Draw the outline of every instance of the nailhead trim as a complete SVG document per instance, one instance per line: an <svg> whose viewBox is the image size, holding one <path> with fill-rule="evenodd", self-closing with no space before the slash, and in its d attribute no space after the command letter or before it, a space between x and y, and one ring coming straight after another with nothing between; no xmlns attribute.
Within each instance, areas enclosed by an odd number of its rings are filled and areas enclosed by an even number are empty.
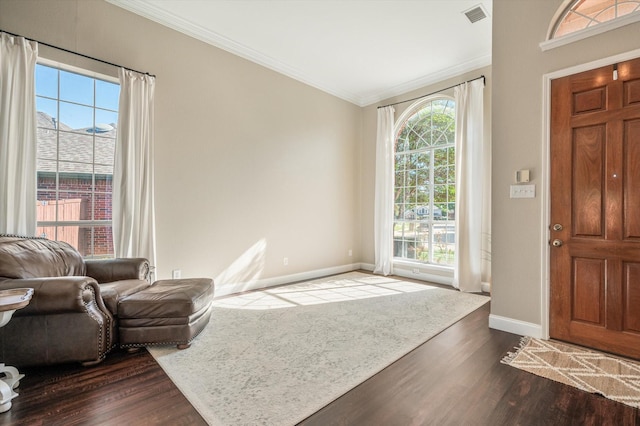
<svg viewBox="0 0 640 426"><path fill-rule="evenodd" d="M43 237L31 236L27 236L12 234L0 234L0 237L19 238L26 239L30 239L47 240L47 238Z"/></svg>

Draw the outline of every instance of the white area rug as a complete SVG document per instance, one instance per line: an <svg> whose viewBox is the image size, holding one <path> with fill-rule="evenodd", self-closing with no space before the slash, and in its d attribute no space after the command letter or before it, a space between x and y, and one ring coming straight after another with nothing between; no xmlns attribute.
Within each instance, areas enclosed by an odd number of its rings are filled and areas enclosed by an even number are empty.
<svg viewBox="0 0 640 426"><path fill-rule="evenodd" d="M488 301L488 297L356 272L241 295L215 301L210 323L188 350L179 351L173 347L148 348L150 352L202 416L212 425L294 425L353 388Z"/></svg>

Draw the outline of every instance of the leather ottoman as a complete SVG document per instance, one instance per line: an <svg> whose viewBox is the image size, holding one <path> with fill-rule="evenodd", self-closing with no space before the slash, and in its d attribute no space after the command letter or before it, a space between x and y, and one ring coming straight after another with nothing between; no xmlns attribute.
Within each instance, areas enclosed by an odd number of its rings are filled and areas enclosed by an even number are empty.
<svg viewBox="0 0 640 426"><path fill-rule="evenodd" d="M119 345L123 348L136 348L152 345L176 345L180 349L185 349L189 347L192 340L202 331L209 321L214 290L212 280L208 278L193 278L189 279L161 280L157 281L148 288L121 299L118 305L119 339Z"/></svg>

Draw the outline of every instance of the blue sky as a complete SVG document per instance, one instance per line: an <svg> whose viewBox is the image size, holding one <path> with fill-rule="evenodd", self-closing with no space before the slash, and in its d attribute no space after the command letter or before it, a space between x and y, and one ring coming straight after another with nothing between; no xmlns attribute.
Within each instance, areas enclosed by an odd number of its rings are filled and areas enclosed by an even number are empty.
<svg viewBox="0 0 640 426"><path fill-rule="evenodd" d="M36 94L37 110L46 113L74 129L80 129L93 127L97 124L104 124L117 123L117 112L120 88L117 84L38 64L36 64Z"/></svg>

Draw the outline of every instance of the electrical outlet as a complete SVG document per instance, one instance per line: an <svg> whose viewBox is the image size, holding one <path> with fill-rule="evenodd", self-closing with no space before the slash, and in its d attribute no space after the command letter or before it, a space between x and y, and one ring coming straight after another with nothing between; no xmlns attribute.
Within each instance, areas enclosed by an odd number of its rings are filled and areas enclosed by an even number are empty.
<svg viewBox="0 0 640 426"><path fill-rule="evenodd" d="M348 256L351 257L352 255L352 249L349 249L348 252Z"/></svg>
<svg viewBox="0 0 640 426"><path fill-rule="evenodd" d="M414 268L413 270L412 268L412 273L415 274L420 274L420 270L416 268Z"/></svg>
<svg viewBox="0 0 640 426"><path fill-rule="evenodd" d="M181 277L181 270L179 269L174 269L172 272L172 278L175 279L180 279Z"/></svg>
<svg viewBox="0 0 640 426"><path fill-rule="evenodd" d="M288 266L289 260L286 256L284 259L283 257L283 264L284 266Z"/></svg>

